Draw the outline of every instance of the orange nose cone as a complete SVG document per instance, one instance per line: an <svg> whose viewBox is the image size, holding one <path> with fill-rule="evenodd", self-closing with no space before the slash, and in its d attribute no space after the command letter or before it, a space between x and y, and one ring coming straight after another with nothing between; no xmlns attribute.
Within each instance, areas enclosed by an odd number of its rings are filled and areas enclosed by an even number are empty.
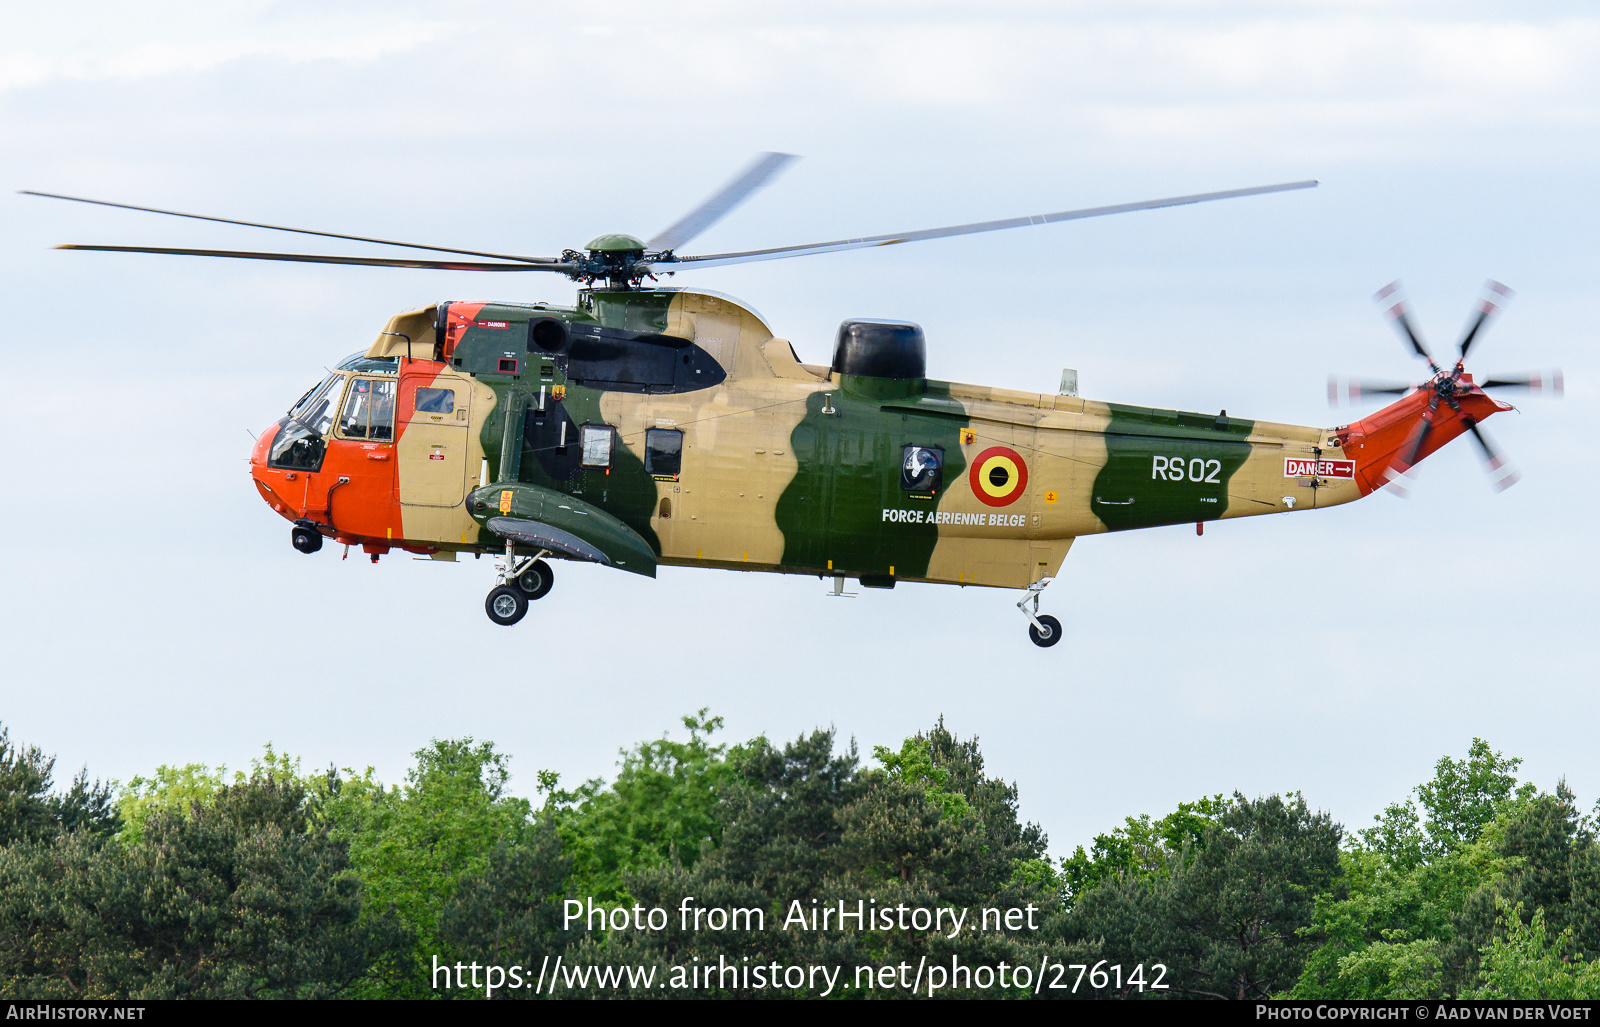
<svg viewBox="0 0 1600 1027"><path fill-rule="evenodd" d="M250 457L251 476L262 499L277 512L289 520L295 520L298 514L280 493L285 489L287 474L269 469L267 462L272 443L280 429L279 425L273 424L261 433L252 450Z"/></svg>
<svg viewBox="0 0 1600 1027"><path fill-rule="evenodd" d="M256 441L250 456L253 477L257 470L266 466L267 459L271 444L279 429L279 425L274 423L262 431Z"/></svg>

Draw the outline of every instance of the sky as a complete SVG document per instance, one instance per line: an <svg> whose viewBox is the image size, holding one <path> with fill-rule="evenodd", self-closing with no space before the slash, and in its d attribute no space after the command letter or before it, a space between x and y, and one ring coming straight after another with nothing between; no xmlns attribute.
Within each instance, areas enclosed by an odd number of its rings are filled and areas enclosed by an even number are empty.
<svg viewBox="0 0 1600 1027"><path fill-rule="evenodd" d="M1600 464L1582 429L1596 414L1593 284L1600 269L1594 178L1600 155L1600 16L1579 3L911 3L214 3L17 6L0 45L0 185L469 249L554 254L603 232L657 233L763 149L805 157L695 243L704 252L772 246L1311 178L1319 189L858 252L688 272L673 281L738 295L809 361L827 362L837 323L859 315L911 319L925 326L932 377L1047 393L1072 366L1085 397L1320 426L1358 418L1325 402L1329 373L1413 380L1419 370L1370 297L1400 276L1434 350L1448 353L1486 276L1519 290L1471 361L1479 373L1562 366L1565 400L1526 399L1485 426L1524 478L1496 495L1465 441L1423 463L1409 501L1382 494L1332 510L1082 538L1041 604L1067 626L1056 648L1030 646L1011 591L908 585L842 600L813 579L663 567L657 580L558 563L555 590L510 630L483 616L491 562L340 561L338 546L304 557L248 482L250 440L331 365L367 345L391 314L443 299L573 300L565 279L52 251L59 242L290 249L273 233L0 193L0 282L7 403L0 405L0 723L74 769L124 781L164 763L245 766L267 741L313 766L370 766L394 782L429 738L473 735L513 755L513 789L529 796L543 767L571 782L613 774L617 751L704 707L726 718L725 739L787 739L826 726L870 752L935 723L980 740L989 771L1019 785L1022 816L1043 825L1058 856L1137 813L1161 814L1203 794L1298 791L1355 829L1482 736L1547 790L1564 776L1586 806L1600 796L1594 524Z"/></svg>

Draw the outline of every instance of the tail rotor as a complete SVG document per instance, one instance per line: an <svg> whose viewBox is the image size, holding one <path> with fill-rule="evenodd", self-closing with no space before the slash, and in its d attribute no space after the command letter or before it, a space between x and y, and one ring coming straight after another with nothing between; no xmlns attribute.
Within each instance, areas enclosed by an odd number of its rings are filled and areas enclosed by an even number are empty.
<svg viewBox="0 0 1600 1027"><path fill-rule="evenodd" d="M1465 369L1466 357L1515 292L1494 279L1485 282L1480 297L1458 343L1458 360L1446 371L1434 359L1422 339L1400 282L1396 279L1374 294L1401 338L1428 366L1432 376L1425 382L1412 385L1378 381L1330 377L1328 386L1330 407L1342 401L1352 404L1374 397L1404 397L1419 392L1429 393L1425 407L1402 445L1394 453L1385 471L1386 487L1402 496L1408 494L1402 480L1411 475L1417 462L1428 453L1427 442L1441 418L1441 406L1461 415L1462 422L1477 444L1496 491L1507 489L1521 478L1483 430L1477 419L1461 409L1462 398L1488 390L1513 389L1560 397L1565 386L1561 371L1555 370L1491 376L1478 383Z"/></svg>

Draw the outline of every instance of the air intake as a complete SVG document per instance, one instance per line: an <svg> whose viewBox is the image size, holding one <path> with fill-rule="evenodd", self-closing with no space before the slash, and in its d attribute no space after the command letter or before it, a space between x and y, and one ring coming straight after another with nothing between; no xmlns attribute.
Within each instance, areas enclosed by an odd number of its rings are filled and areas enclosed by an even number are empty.
<svg viewBox="0 0 1600 1027"><path fill-rule="evenodd" d="M832 366L833 371L842 375L903 380L926 378L925 338L921 326L909 322L868 319L855 319L843 322L840 327Z"/></svg>

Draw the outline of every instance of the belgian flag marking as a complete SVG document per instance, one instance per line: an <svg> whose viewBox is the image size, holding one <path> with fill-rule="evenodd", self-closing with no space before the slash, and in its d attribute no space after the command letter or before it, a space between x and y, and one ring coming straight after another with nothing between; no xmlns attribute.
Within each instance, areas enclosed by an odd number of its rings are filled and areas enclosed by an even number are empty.
<svg viewBox="0 0 1600 1027"><path fill-rule="evenodd" d="M982 451L971 462L969 476L972 491L979 500L989 506L1001 507L1011 504L1025 492L1028 475L1026 463L1016 451L1004 446L995 446Z"/></svg>

